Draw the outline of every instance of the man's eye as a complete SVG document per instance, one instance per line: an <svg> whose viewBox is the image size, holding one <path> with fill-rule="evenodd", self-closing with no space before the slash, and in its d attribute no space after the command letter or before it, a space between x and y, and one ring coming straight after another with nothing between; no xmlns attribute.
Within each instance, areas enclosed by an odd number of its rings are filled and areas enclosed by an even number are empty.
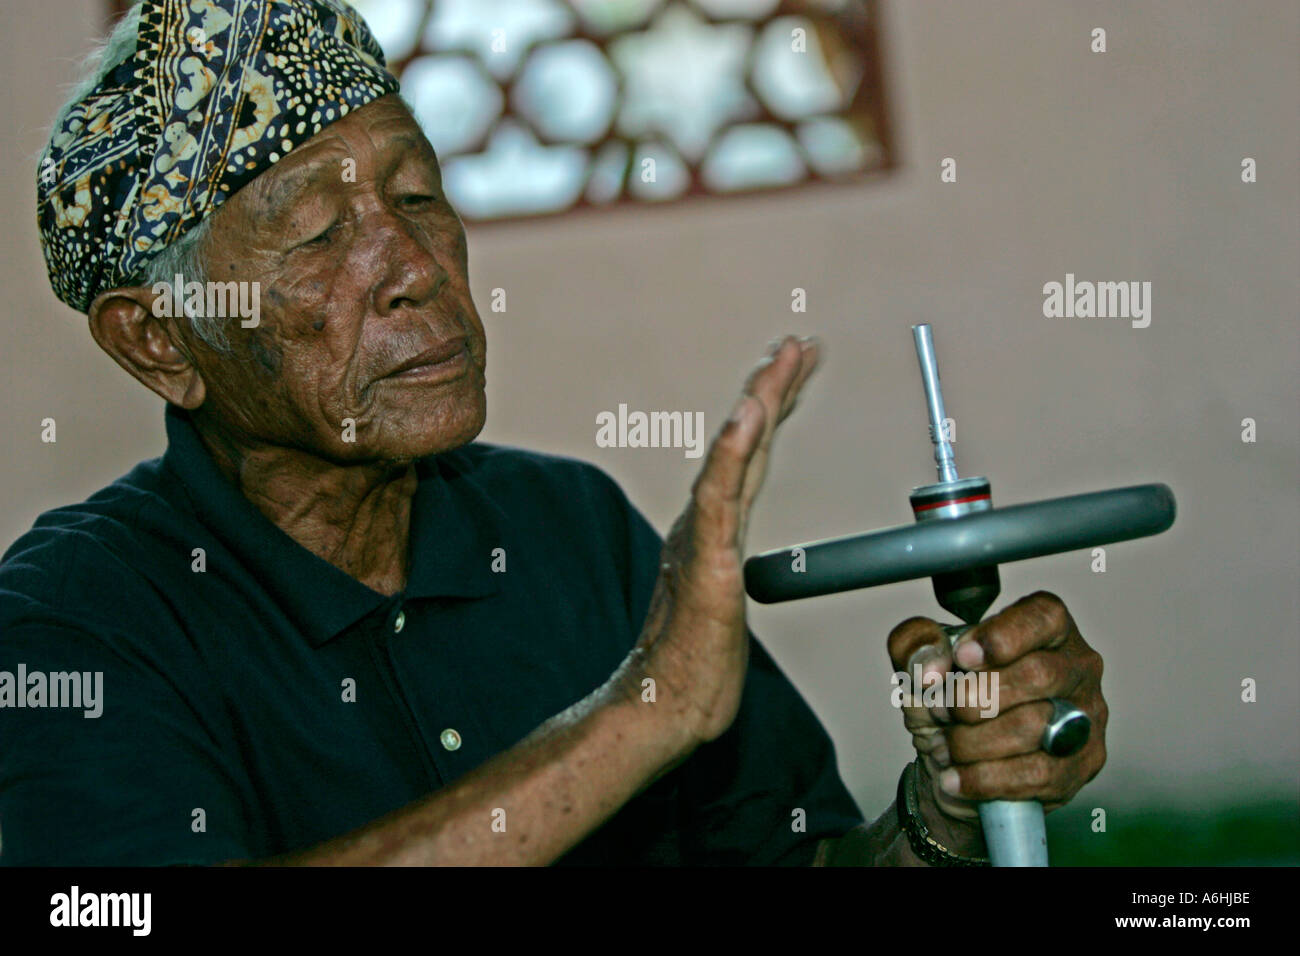
<svg viewBox="0 0 1300 956"><path fill-rule="evenodd" d="M435 197L430 195L418 194L408 194L399 198L399 204L405 208L412 209L423 208L435 202Z"/></svg>

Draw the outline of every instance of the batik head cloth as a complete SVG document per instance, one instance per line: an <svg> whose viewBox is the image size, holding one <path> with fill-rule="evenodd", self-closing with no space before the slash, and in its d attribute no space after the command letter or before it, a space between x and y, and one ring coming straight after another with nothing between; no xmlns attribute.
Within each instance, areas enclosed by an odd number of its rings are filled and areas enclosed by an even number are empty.
<svg viewBox="0 0 1300 956"><path fill-rule="evenodd" d="M398 89L398 80L386 70L382 53L361 17L341 0L145 0L141 9L136 51L68 111L55 129L38 171L38 226L51 283L60 299L83 313L100 292L126 284L151 259L281 157L351 111Z"/></svg>

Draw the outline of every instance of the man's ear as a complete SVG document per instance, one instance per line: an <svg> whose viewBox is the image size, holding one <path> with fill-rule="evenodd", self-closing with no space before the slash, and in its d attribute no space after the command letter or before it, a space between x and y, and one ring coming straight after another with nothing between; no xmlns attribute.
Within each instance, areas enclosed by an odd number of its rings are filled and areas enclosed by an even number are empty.
<svg viewBox="0 0 1300 956"><path fill-rule="evenodd" d="M204 381L182 337L178 319L155 316L153 307L158 295L145 286L107 290L94 299L87 314L91 333L98 345L130 374L165 400L189 410L197 409L205 399Z"/></svg>

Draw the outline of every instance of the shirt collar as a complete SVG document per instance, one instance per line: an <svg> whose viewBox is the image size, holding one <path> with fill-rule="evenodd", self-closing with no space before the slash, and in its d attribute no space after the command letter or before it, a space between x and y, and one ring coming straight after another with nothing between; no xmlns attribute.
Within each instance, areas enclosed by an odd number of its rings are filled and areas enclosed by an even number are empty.
<svg viewBox="0 0 1300 956"><path fill-rule="evenodd" d="M186 411L169 403L166 412L167 449L163 464L178 476L200 521L228 548L277 601L314 646L320 646L390 600L303 547L264 516L217 467ZM492 549L503 546L500 530L504 513L471 478L460 456L453 453L425 458L416 463L419 482L411 510L411 564L404 598L485 597L500 591L499 576L491 571Z"/></svg>

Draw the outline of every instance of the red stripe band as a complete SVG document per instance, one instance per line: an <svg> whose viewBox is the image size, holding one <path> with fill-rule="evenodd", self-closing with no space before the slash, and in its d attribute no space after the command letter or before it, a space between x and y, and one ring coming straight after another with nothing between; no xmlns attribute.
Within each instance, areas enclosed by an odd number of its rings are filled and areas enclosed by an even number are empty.
<svg viewBox="0 0 1300 956"><path fill-rule="evenodd" d="M917 506L913 506L914 513L918 513L936 508L971 502L982 501L986 501L991 499L991 494L981 494L972 496L941 501L934 503Z"/></svg>

